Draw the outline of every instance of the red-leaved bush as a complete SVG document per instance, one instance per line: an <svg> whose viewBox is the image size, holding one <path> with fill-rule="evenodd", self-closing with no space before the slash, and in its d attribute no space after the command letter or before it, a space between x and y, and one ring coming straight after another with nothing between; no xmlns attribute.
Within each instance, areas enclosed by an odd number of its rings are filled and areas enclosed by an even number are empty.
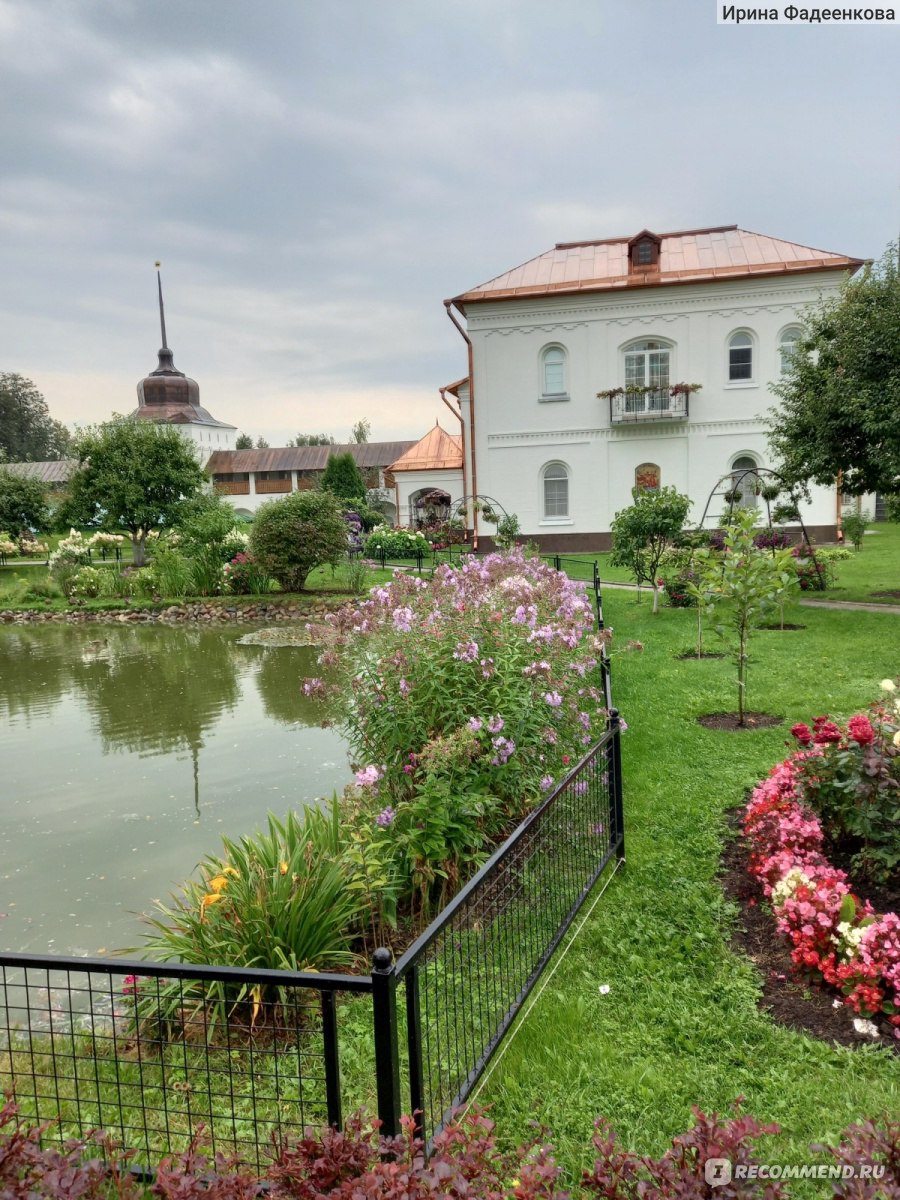
<svg viewBox="0 0 900 1200"><path fill-rule="evenodd" d="M30 1129L19 1126L15 1106L9 1102L0 1110L0 1197L7 1200L135 1200L148 1195L170 1200L251 1200L261 1193L278 1200L423 1200L440 1195L478 1200L648 1200L777 1200L791 1196L789 1188L777 1179L737 1178L710 1186L703 1176L709 1159L727 1160L736 1176L739 1168L757 1166L753 1145L760 1136L780 1131L741 1114L725 1119L694 1110L696 1123L690 1131L675 1138L671 1149L658 1159L621 1150L609 1122L598 1120L593 1139L595 1162L571 1195L562 1189L562 1172L547 1144L535 1141L512 1153L498 1149L493 1124L483 1111L472 1111L437 1136L427 1161L411 1118L404 1118L400 1137L380 1138L377 1120L367 1125L359 1114L348 1121L344 1130L326 1129L280 1147L263 1178L235 1159L205 1156L196 1143L182 1155L167 1158L156 1168L154 1184L144 1187L127 1170L132 1155L118 1153L107 1139L98 1138L57 1149L42 1149L40 1139L47 1126ZM832 1181L833 1195L840 1200L900 1200L900 1121L866 1122L850 1128L838 1147L814 1146L814 1152L830 1154L847 1173L865 1164L878 1181L850 1178ZM100 1147L100 1157L91 1157L92 1147Z"/></svg>

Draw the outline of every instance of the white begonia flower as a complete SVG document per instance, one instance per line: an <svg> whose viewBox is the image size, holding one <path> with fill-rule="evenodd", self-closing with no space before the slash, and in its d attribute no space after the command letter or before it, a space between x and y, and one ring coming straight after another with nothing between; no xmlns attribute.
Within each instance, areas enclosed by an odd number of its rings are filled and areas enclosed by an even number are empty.
<svg viewBox="0 0 900 1200"><path fill-rule="evenodd" d="M896 747L900 748L900 729L894 735L893 739L893 743Z"/></svg>
<svg viewBox="0 0 900 1200"><path fill-rule="evenodd" d="M896 690L896 686L893 680L887 678L882 680L880 685L881 689L888 692L892 692Z"/></svg>

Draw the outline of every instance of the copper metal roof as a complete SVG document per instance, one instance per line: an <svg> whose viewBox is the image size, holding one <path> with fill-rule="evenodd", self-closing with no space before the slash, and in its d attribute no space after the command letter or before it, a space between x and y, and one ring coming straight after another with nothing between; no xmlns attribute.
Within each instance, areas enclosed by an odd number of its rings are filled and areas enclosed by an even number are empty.
<svg viewBox="0 0 900 1200"><path fill-rule="evenodd" d="M629 272L629 237L572 243L558 243L554 248L505 273L454 298L453 303L463 304L476 301L633 288L841 268L858 269L864 260L808 247L730 226L660 234L659 269Z"/></svg>
<svg viewBox="0 0 900 1200"><path fill-rule="evenodd" d="M330 456L349 452L360 468L383 468L415 445L413 441L373 442L372 443L255 449L213 452L205 467L210 474L243 473L290 470L324 471Z"/></svg>
<svg viewBox="0 0 900 1200"><path fill-rule="evenodd" d="M47 484L66 483L77 466L77 461L70 459L48 461L0 463L0 469L5 469L22 476L37 479Z"/></svg>
<svg viewBox="0 0 900 1200"><path fill-rule="evenodd" d="M461 438L447 433L437 424L420 441L412 445L408 451L389 466L393 473L405 471L462 468L462 453Z"/></svg>

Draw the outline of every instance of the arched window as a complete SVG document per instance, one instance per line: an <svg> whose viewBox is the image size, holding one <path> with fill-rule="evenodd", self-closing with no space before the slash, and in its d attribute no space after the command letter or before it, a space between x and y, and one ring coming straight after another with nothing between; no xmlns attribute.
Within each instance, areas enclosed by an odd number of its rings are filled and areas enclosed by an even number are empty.
<svg viewBox="0 0 900 1200"><path fill-rule="evenodd" d="M779 340L780 362L780 368L782 375L786 372L790 364L791 359L796 351L796 344L801 336L801 328L794 326L786 328L782 333Z"/></svg>
<svg viewBox="0 0 900 1200"><path fill-rule="evenodd" d="M734 494L734 507L748 509L756 508L758 503L758 490L760 482L759 477L755 472L759 464L751 455L743 455L735 458L731 464L732 482L732 490Z"/></svg>
<svg viewBox="0 0 900 1200"><path fill-rule="evenodd" d="M659 490L661 483L661 474L660 467L653 463L642 463L635 469L635 487L641 491L654 491Z"/></svg>
<svg viewBox="0 0 900 1200"><path fill-rule="evenodd" d="M567 394L566 367L566 352L561 345L552 345L545 348L541 354L541 386L542 398L564 398Z"/></svg>
<svg viewBox="0 0 900 1200"><path fill-rule="evenodd" d="M625 350L625 412L638 414L667 411L670 405L670 381L671 347L658 340L647 339L630 344Z"/></svg>
<svg viewBox="0 0 900 1200"><path fill-rule="evenodd" d="M753 380L753 339L749 333L741 331L733 334L729 340L729 370L728 377L730 382Z"/></svg>
<svg viewBox="0 0 900 1200"><path fill-rule="evenodd" d="M546 520L569 518L569 473L567 468L563 463L555 462L547 465L543 471L543 515Z"/></svg>

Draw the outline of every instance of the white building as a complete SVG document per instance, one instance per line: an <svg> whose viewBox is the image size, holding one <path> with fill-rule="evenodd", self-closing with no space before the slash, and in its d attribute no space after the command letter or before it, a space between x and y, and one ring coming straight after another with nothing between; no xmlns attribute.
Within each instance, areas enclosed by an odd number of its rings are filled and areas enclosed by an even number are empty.
<svg viewBox="0 0 900 1200"><path fill-rule="evenodd" d="M710 491L725 472L772 465L767 442L767 410L777 402L768 385L778 379L797 333L803 307L835 292L862 261L730 227L658 235L646 230L633 237L563 244L447 302L445 307L469 345L469 377L449 388L460 404L463 467L458 476L459 494L491 496L519 518L523 532L550 550L607 549L611 520L628 503L638 478L644 486L672 485L692 498L691 522L699 522ZM834 536L838 499L834 490L817 488L803 514L808 529L820 541Z"/></svg>

